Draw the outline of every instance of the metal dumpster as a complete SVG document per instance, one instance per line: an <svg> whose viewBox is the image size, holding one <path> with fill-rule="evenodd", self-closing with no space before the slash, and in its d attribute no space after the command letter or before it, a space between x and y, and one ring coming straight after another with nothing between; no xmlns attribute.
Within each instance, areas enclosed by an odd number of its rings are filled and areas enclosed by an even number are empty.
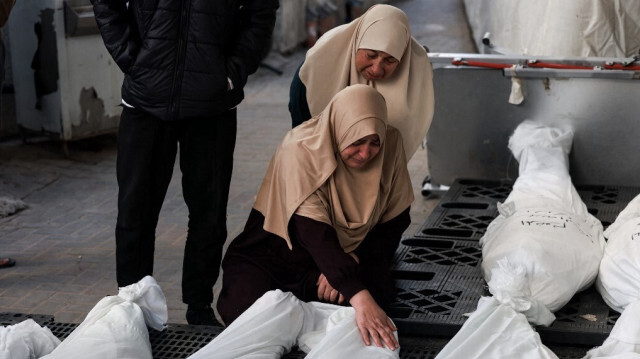
<svg viewBox="0 0 640 359"><path fill-rule="evenodd" d="M559 58L465 54L429 54L434 66L435 107L434 118L427 137L427 149L430 174L434 182L449 185L458 178L471 178L495 180L513 179L517 178L517 166L507 147L508 138L518 124L526 119L550 123L567 123L574 128L575 134L570 160L572 181L577 185L608 185L635 186L639 185L640 161L636 155L640 150L640 143L636 137L640 130L640 65L627 58ZM518 104L509 103L509 98L517 85L523 100Z"/></svg>

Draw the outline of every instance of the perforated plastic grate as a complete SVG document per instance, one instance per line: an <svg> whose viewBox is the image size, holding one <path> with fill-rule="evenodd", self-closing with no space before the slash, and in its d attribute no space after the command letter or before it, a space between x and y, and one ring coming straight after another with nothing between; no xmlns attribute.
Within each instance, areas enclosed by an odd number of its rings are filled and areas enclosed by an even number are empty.
<svg viewBox="0 0 640 359"><path fill-rule="evenodd" d="M496 204L505 200L512 189L512 183L505 181L488 181L468 179L462 179L455 182L443 197L438 205L420 228L415 234L413 238L448 238L464 240L479 240L484 234L487 227L498 214ZM602 222L605 228L614 221L620 210L632 199L638 194L638 188L592 185L576 186L577 190L590 212Z"/></svg>
<svg viewBox="0 0 640 359"><path fill-rule="evenodd" d="M23 321L28 319L32 319L41 326L45 325L54 321L54 317L50 315L33 314L11 313L0 313L0 325L5 326L12 325Z"/></svg>
<svg viewBox="0 0 640 359"><path fill-rule="evenodd" d="M150 329L149 333L154 359L169 358L186 358L208 343L222 331L222 327L196 326L170 324L167 329L161 332ZM401 347L400 358L405 359L433 359L446 343L446 339L400 337L400 343ZM0 326L14 325L27 319L32 319L42 326L47 326L55 336L63 340L79 325L72 323L59 323L54 321L54 317L49 315L8 313L0 313ZM283 359L303 359L307 354L294 348L295 349L291 353L284 354Z"/></svg>
<svg viewBox="0 0 640 359"><path fill-rule="evenodd" d="M466 198L483 198L493 200L501 201L505 199L511 191L511 186L495 182L480 182L472 180L463 180L459 183L466 185L461 193L461 197Z"/></svg>
<svg viewBox="0 0 640 359"><path fill-rule="evenodd" d="M632 199L640 193L640 188L630 187L606 186L577 186L577 189L582 199L588 208L590 212L600 220L605 228L609 225L614 222L617 215Z"/></svg>
<svg viewBox="0 0 640 359"><path fill-rule="evenodd" d="M447 238L478 241L484 233L487 227L497 214L496 203L505 199L511 190L511 183L470 180L461 180L455 182L445 194L438 205L413 237L418 238Z"/></svg>
<svg viewBox="0 0 640 359"><path fill-rule="evenodd" d="M417 336L432 335L452 337L457 332L466 319L465 314L474 310L480 296L485 295L484 280L475 273L476 268L455 266L448 268L444 267L431 269L432 276L423 280L415 279L396 279L396 287L398 291L396 299L391 305L389 311L389 316L393 318L401 332L407 335ZM395 272L410 278L411 272Z"/></svg>
<svg viewBox="0 0 640 359"><path fill-rule="evenodd" d="M150 340L155 358L186 358L202 347L220 333L222 329L218 327L194 326L171 324L164 332L150 331ZM441 337L417 337L402 334L400 338L400 359L434 359L450 339ZM64 340L78 325L73 323L61 323L55 322L53 317L48 315L39 315L8 313L0 313L0 325L4 326L16 324L30 318L42 325L46 325L58 339ZM581 359L590 347L551 346L552 351L562 359ZM305 352L295 350L283 356L282 359L301 359L305 357Z"/></svg>
<svg viewBox="0 0 640 359"><path fill-rule="evenodd" d="M394 270L398 292L390 314L402 332L409 335L454 335L466 319L465 314L474 311L481 295L488 295L480 267L482 255L477 240L481 238L488 225L497 215L497 202L505 199L511 191L511 183L470 180L460 180L455 182L415 236L403 239L394 259ZM571 301L556 313L557 320L549 327L536 328L544 342L591 346L600 345L608 335L618 316L616 312L609 309L596 291L592 288L575 295ZM577 190L591 213L607 226L614 221L618 213L640 192L640 188L605 186L579 186Z"/></svg>
<svg viewBox="0 0 640 359"><path fill-rule="evenodd" d="M78 324L72 323L61 323L53 321L45 324L51 330L53 334L61 340L64 340L74 330L75 330Z"/></svg>
<svg viewBox="0 0 640 359"><path fill-rule="evenodd" d="M212 326L171 325L163 331L149 330L149 334L154 358L186 358L207 344L219 334L223 328Z"/></svg>
<svg viewBox="0 0 640 359"><path fill-rule="evenodd" d="M543 341L587 345L599 345L605 340L620 315L608 307L594 287L592 287L574 296L571 301L558 311L554 313L556 315L556 319L550 327L536 327Z"/></svg>
<svg viewBox="0 0 640 359"><path fill-rule="evenodd" d="M396 266L395 269L402 270L411 265L412 270L428 271L430 266L469 266L476 267L482 258L481 249L477 242L462 241L445 239L438 239L428 240L411 238L413 239L404 239L396 252L395 259Z"/></svg>

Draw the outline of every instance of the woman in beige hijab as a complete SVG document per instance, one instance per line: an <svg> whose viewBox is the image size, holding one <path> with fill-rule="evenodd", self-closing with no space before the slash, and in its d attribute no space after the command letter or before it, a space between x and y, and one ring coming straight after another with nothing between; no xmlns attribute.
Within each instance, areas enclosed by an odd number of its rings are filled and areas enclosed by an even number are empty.
<svg viewBox="0 0 640 359"><path fill-rule="evenodd" d="M367 84L377 89L385 98L387 102L389 124L397 128L403 136L406 158L409 160L425 137L433 115L434 104L431 66L425 49L411 36L408 18L402 10L389 5L375 5L360 17L349 23L335 28L323 35L314 46L307 52L305 60L292 80L289 107L291 114L293 127L320 113L336 93L347 86L355 84Z"/></svg>
<svg viewBox="0 0 640 359"><path fill-rule="evenodd" d="M291 292L302 301L322 301L339 304L349 304L356 310L356 322L366 344L374 344L396 349L395 327L382 308L395 298L395 286L390 272L391 262L402 234L410 223L409 209L413 196L401 136L397 130L387 124L387 112L384 98L374 89L365 85L353 85L339 92L319 115L289 131L274 154L243 232L230 245L222 262L223 283L217 306L218 311L227 326L267 291L278 289Z"/></svg>

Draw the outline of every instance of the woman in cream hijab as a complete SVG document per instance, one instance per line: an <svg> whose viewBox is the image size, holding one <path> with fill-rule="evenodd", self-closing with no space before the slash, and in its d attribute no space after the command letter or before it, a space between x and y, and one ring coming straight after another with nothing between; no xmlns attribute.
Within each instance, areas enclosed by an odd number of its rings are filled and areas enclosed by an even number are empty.
<svg viewBox="0 0 640 359"><path fill-rule="evenodd" d="M292 293L301 301L321 301L338 304L350 304L355 310L357 324L365 343L396 349L395 327L382 308L395 298L395 286L390 272L391 262L402 234L410 223L409 209L413 196L401 136L396 129L388 125L384 98L374 89L365 85L354 85L339 91L320 114L288 132L273 156L244 230L230 245L222 262L223 284L216 308L227 326L265 293L277 289Z"/></svg>
<svg viewBox="0 0 640 359"><path fill-rule="evenodd" d="M308 52L304 61L291 83L289 109L291 113L293 127L320 113L336 93L347 86L355 84L366 84L375 88L384 96L387 102L389 124L397 128L403 136L406 158L409 160L425 137L433 116L434 102L431 66L425 49L411 36L408 18L402 10L389 5L375 5L364 14L350 23L334 28L322 36Z"/></svg>

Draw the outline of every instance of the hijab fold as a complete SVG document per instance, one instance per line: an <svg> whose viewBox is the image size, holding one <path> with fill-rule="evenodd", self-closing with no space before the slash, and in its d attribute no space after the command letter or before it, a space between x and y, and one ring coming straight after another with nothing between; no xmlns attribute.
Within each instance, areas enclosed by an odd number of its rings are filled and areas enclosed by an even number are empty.
<svg viewBox="0 0 640 359"><path fill-rule="evenodd" d="M342 247L347 253L355 249L375 224L392 219L406 209L414 199L404 153L401 136L395 128L387 125L386 104L381 94L371 87L364 85L354 85L341 90L320 114L288 132L271 160L253 207L265 216L264 229L284 239L292 247L288 231L288 223L294 213L329 224L335 228ZM351 168L342 161L340 152L359 139L377 133L381 144L379 153L361 168Z"/></svg>
<svg viewBox="0 0 640 359"><path fill-rule="evenodd" d="M324 34L308 52L299 73L301 81L305 85L308 105L312 116L319 114L326 106L334 95L347 86L357 84L366 84L375 88L383 95L387 102L388 114L388 123L399 130L404 141L405 157L409 160L425 137L433 117L434 101L431 65L425 49L411 36L408 18L405 13L396 7L382 4L373 6L360 17L349 23L337 27ZM358 72L355 65L356 52L360 48L386 52L401 62L390 77L376 81L369 81Z"/></svg>

